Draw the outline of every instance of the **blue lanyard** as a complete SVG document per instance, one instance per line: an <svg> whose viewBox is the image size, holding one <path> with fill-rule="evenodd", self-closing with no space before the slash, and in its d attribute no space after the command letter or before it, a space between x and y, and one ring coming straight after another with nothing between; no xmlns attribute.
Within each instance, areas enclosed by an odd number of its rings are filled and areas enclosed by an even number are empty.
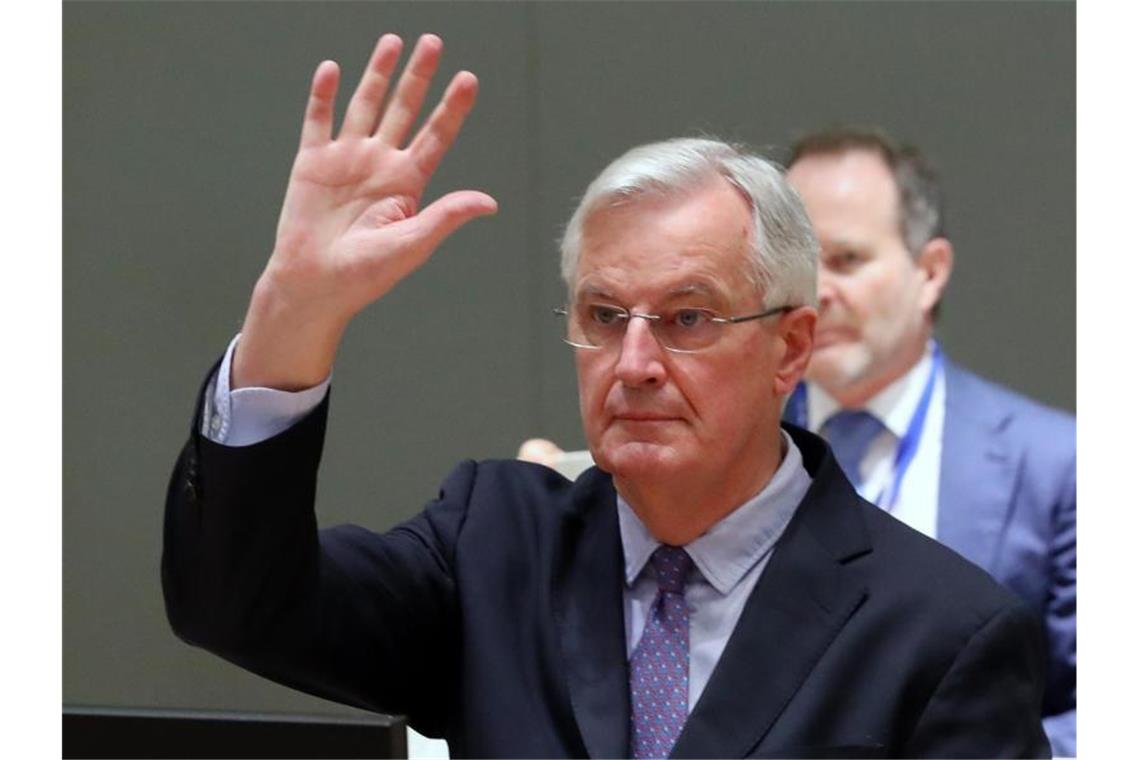
<svg viewBox="0 0 1140 760"><path fill-rule="evenodd" d="M801 381L795 387L786 404L784 418L791 423L806 430L808 427L807 402L807 387L805 382Z"/></svg>
<svg viewBox="0 0 1140 760"><path fill-rule="evenodd" d="M939 346L935 344L933 349L931 367L922 395L904 435L897 448L894 466L894 474L890 486L881 493L874 501L889 512L893 510L897 500L903 478L917 451L926 419L936 380L941 371L942 357Z"/></svg>
<svg viewBox="0 0 1140 760"><path fill-rule="evenodd" d="M873 501L890 513L896 504L902 481L917 452L918 446L926 420L936 380L940 373L943 360L939 345L933 345L931 368L923 392L905 432L897 447L891 483ZM806 384L800 382L789 397L784 416L794 424L806 428L808 424Z"/></svg>

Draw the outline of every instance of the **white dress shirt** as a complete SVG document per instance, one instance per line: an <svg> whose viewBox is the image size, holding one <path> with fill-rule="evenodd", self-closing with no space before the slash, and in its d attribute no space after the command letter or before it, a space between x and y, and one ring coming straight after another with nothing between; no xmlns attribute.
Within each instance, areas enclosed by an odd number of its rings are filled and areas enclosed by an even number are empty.
<svg viewBox="0 0 1140 760"><path fill-rule="evenodd" d="M873 501L888 490L895 477L895 462L899 443L905 434L919 404L933 365L933 347L931 343L920 361L904 375L867 402L864 409L883 422L884 428L872 441L859 467L864 480L860 492L863 497ZM929 537L936 538L942 438L945 414L945 377L942 371L934 379L934 386L916 452L901 482L897 500L890 510L892 515ZM815 384L809 383L807 394L808 429L819 433L827 419L841 408L839 403Z"/></svg>

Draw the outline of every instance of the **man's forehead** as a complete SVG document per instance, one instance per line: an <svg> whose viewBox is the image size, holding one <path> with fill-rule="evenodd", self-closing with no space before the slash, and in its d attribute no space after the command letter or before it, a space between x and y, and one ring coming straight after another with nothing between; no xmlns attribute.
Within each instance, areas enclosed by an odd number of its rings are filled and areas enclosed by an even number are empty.
<svg viewBox="0 0 1140 760"><path fill-rule="evenodd" d="M889 167L881 156L872 150L859 148L839 153L812 154L799 159L788 171L788 181L800 195L813 225L821 238L834 237L843 230L849 235L868 224L884 225L892 231L898 228L900 209L900 192Z"/></svg>
<svg viewBox="0 0 1140 760"><path fill-rule="evenodd" d="M664 194L652 193L593 211L584 222L574 293L580 293L589 286L594 292L658 299L683 296L724 295L751 281L752 217L750 205L730 183L718 176L682 192Z"/></svg>
<svg viewBox="0 0 1140 760"><path fill-rule="evenodd" d="M808 203L825 194L849 203L875 198L880 198L892 204L898 201L898 188L890 168L882 156L869 148L854 148L842 151L806 155L798 160L788 169L787 180Z"/></svg>
<svg viewBox="0 0 1140 760"><path fill-rule="evenodd" d="M659 273L655 276L636 277L631 280L615 272L608 276L605 269L591 271L578 281L575 291L576 298L620 299L632 292L653 292L658 299L665 301L691 299L720 300L729 296L730 286L718 273L699 271L668 273Z"/></svg>

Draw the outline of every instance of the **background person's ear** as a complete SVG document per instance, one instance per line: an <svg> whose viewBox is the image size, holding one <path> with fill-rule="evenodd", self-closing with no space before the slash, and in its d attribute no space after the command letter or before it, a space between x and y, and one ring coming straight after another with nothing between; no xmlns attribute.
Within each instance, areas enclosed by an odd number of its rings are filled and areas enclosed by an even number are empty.
<svg viewBox="0 0 1140 760"><path fill-rule="evenodd" d="M942 297L952 273L954 261L953 246L946 237L936 237L927 242L923 247L916 260L917 265L924 275L923 289L921 303L924 313L931 314Z"/></svg>

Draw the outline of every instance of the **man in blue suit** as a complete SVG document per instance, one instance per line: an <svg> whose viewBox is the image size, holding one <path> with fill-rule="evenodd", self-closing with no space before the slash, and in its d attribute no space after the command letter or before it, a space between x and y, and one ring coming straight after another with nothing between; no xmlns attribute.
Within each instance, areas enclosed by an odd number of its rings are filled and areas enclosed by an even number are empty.
<svg viewBox="0 0 1140 760"><path fill-rule="evenodd" d="M953 269L953 250L943 228L942 195L936 175L919 151L874 130L836 129L805 136L794 145L786 178L803 200L821 244L818 294L820 315L807 385L792 395L786 416L829 439L850 478L863 496L986 569L1038 612L1048 639L1051 663L1042 715L1055 754L1072 757L1076 750L1076 548L1075 423L1071 415L1049 408L969 373L942 355L932 337L939 301Z"/></svg>
<svg viewBox="0 0 1140 760"><path fill-rule="evenodd" d="M514 460L460 463L421 513L383 534L353 525L318 530L314 502L333 360L350 319L425 262L446 235L497 207L489 195L471 190L451 192L420 209L425 185L457 136L477 93L475 76L459 72L419 131L411 131L443 49L438 37L422 36L398 80L399 37L383 36L335 134L331 123L340 70L327 60L316 69L272 254L252 294L241 333L209 376L167 495L162 574L168 617L182 638L284 684L367 709L405 713L417 731L446 738L455 756L496 757L997 757L1048 756L1048 744L1038 718L1044 683L1044 643L1031 609L979 568L859 498L822 438L779 421L784 402L807 368L814 338L818 245L801 203L773 163L716 140L682 139L639 146L616 160L589 185L563 237L565 342L574 350L583 425L599 466L572 482L545 468Z"/></svg>

